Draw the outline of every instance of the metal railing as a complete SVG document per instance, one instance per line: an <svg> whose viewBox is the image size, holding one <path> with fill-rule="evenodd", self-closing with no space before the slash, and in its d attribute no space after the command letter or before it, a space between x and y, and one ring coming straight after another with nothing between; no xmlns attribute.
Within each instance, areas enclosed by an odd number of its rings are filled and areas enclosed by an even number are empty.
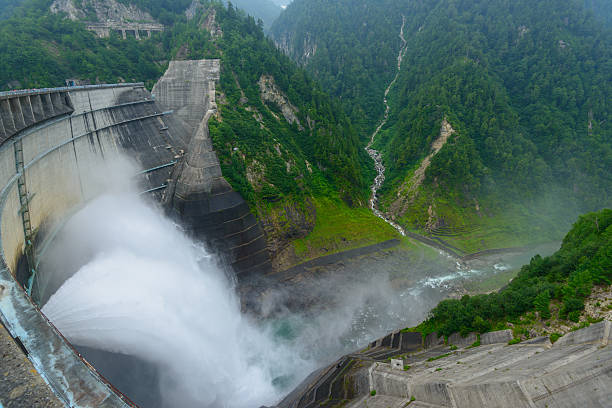
<svg viewBox="0 0 612 408"><path fill-rule="evenodd" d="M0 98L14 96L34 95L38 94L62 92L96 89L127 87L144 87L144 82L139 82L137 83L107 84L91 85L71 86L52 88L28 89L5 91L0 92Z"/></svg>

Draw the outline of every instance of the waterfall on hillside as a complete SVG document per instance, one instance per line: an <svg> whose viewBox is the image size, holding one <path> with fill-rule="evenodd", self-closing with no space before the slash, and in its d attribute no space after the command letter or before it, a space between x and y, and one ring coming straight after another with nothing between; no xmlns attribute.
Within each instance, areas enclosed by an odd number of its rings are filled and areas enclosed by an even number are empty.
<svg viewBox="0 0 612 408"><path fill-rule="evenodd" d="M384 215L377 207L377 192L383 185L385 178L385 168L382 161L382 155L376 150L372 148L376 137L382 128L388 121L390 109L387 98L390 91L397 79L401 70L401 66L408 42L404 39L404 29L406 21L405 16L402 16L402 24L399 35L402 42L397 58L397 72L393 79L385 90L384 99L385 110L383 119L379 124L371 136L370 140L365 149L374 162L377 174L371 187L371 196L369 201L369 205L374 214L395 228L402 236L406 235L404 229L399 225Z"/></svg>

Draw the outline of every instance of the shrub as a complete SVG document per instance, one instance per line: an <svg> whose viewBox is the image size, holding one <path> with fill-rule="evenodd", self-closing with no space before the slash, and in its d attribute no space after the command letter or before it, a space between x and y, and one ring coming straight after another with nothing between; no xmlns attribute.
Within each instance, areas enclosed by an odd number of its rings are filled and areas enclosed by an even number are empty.
<svg viewBox="0 0 612 408"><path fill-rule="evenodd" d="M561 336L562 338L562 334L558 333L553 333L550 335L550 339L551 343L555 343Z"/></svg>
<svg viewBox="0 0 612 408"><path fill-rule="evenodd" d="M535 309L539 312L541 318L545 320L551 317L549 306L551 299L550 292L547 290L541 292L535 297L534 301L534 305Z"/></svg>
<svg viewBox="0 0 612 408"><path fill-rule="evenodd" d="M580 319L580 311L576 310L571 312L568 314L568 320L569 320L573 322L578 323Z"/></svg>

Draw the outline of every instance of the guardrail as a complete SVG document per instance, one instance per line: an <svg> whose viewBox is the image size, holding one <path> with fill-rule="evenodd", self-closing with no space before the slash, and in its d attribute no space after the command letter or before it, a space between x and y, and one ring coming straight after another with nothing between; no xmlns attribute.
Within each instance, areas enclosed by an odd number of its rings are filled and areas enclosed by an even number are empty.
<svg viewBox="0 0 612 408"><path fill-rule="evenodd" d="M0 92L0 98L4 97L17 96L32 95L48 93L62 92L83 90L94 89L115 88L122 87L144 87L144 82L139 82L137 83L106 84L92 85L71 86L63 87L51 88L29 89L16 90L8 91L4 91Z"/></svg>

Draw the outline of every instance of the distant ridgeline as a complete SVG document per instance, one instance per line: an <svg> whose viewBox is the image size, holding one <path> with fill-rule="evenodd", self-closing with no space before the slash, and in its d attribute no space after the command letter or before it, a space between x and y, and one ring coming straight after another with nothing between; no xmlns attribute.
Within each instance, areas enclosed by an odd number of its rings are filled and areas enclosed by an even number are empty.
<svg viewBox="0 0 612 408"><path fill-rule="evenodd" d="M323 0L295 0L270 29L278 45L316 77L335 96L341 97L362 138L370 133L382 116L382 94L395 70L402 16L407 19L404 32L408 45L401 73L389 96L391 114L374 147L382 151L387 172L380 199L383 209L409 228L446 236L456 245L469 250L480 246L517 244L509 236L532 239L539 234L557 238L577 214L609 205L612 201L612 111L608 102L612 99L612 31L601 22L601 13L609 18L610 2L594 0L501 1L441 0L422 2L403 0L338 0L332 5ZM469 241L454 237L471 226L481 227ZM444 117L453 129L450 137L440 137Z"/></svg>
<svg viewBox="0 0 612 408"><path fill-rule="evenodd" d="M299 67L275 47L274 43L265 37L261 25L242 11L215 1L177 1L168 6L163 2L140 0L133 2L156 21L165 25L164 31L138 41L134 38L122 39L120 34L112 32L109 38L100 38L87 30L83 20L72 21L64 11L54 15L48 11L52 1L24 0L24 4L0 28L0 88L7 89L62 86L69 77L88 84L143 80L150 89L166 69L170 60L187 60L209 58L221 58L221 77L217 92L218 113L210 121L210 133L225 177L246 200L265 228L271 251L278 253L296 239L306 237L316 225L319 197L342 208L364 204L367 200L371 166L366 154L360 146L357 133L337 102L333 100ZM77 15L87 15L86 11L67 9ZM82 0L81 5L103 0Z"/></svg>
<svg viewBox="0 0 612 408"><path fill-rule="evenodd" d="M612 2L605 0L585 0L586 7L592 10L596 18L598 18L603 21L607 23L612 23Z"/></svg>

